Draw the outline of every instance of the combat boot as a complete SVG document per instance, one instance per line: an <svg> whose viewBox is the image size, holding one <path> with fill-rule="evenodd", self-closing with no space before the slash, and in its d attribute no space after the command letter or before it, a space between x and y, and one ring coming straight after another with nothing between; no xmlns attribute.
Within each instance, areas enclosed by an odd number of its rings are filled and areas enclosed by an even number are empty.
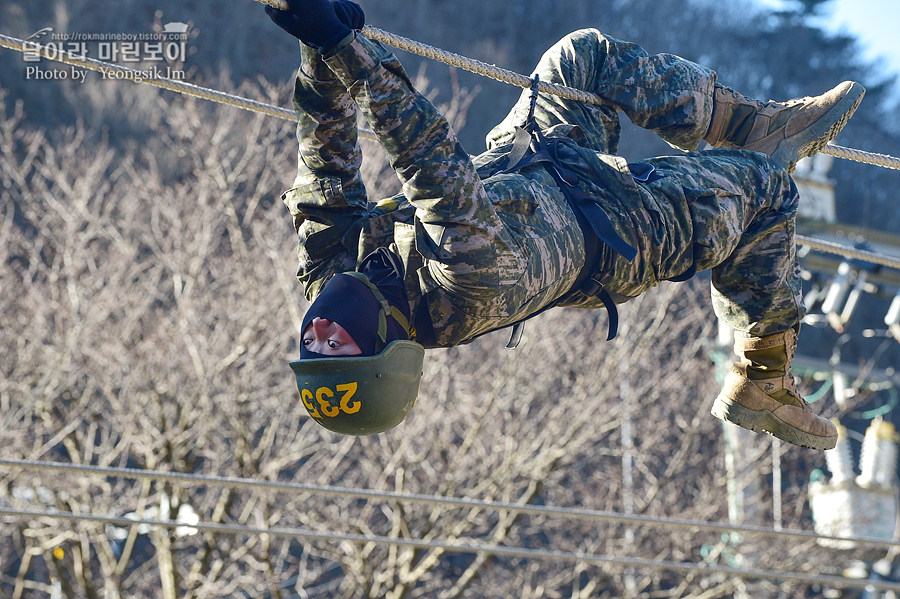
<svg viewBox="0 0 900 599"><path fill-rule="evenodd" d="M790 368L796 346L796 332L794 328L784 332L762 337L754 337L736 333L735 352L740 358L726 378L724 386L712 408L712 414L721 419L756 432L767 432L787 442L812 449L825 450L833 448L837 440L837 429L829 420L816 416L798 391Z"/></svg>
<svg viewBox="0 0 900 599"><path fill-rule="evenodd" d="M827 143L836 137L862 100L865 90L860 83L846 81L820 96L806 97L780 102L773 101L761 102L747 97L727 87L716 84L714 94L713 111L710 125L704 140L714 147L724 147L750 150L766 154L791 173L797 161L821 151Z"/></svg>

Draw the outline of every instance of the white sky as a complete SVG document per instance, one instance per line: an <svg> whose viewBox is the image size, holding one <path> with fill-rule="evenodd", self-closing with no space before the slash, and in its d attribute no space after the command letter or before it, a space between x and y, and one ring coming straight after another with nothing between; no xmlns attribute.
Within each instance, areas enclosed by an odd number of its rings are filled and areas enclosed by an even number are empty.
<svg viewBox="0 0 900 599"><path fill-rule="evenodd" d="M858 38L866 50L865 58L872 59L879 57L885 60L884 66L900 76L900 0L832 0L825 8L825 18L824 26L826 30L851 34ZM784 4L786 0L758 0L761 4L772 6Z"/></svg>
<svg viewBox="0 0 900 599"><path fill-rule="evenodd" d="M829 25L839 29L843 28L853 34L857 34L868 47L869 56L879 56L886 59L890 68L896 73L900 73L900 0L833 0L831 8L832 14Z"/></svg>

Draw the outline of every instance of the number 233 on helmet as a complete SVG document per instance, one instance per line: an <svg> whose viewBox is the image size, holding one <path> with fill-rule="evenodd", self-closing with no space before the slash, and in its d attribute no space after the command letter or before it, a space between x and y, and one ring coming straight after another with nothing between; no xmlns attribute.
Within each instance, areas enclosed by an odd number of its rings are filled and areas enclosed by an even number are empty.
<svg viewBox="0 0 900 599"><path fill-rule="evenodd" d="M422 373L424 350L423 345L407 340L395 340L375 356L344 357L294 360L290 364L295 376L302 403L312 418L322 426L332 431L349 435L367 435L380 433L398 425L415 405Z"/></svg>

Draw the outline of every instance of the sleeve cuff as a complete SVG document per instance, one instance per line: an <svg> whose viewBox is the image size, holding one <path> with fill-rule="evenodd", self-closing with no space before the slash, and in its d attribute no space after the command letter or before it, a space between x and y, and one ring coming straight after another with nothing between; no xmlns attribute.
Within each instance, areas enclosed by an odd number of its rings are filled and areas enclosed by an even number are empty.
<svg viewBox="0 0 900 599"><path fill-rule="evenodd" d="M369 74L375 69L381 65L384 51L381 47L362 35L354 32L322 57L328 66L349 89L355 82L367 79Z"/></svg>
<svg viewBox="0 0 900 599"><path fill-rule="evenodd" d="M323 58L328 58L338 53L346 47L351 44L356 37L358 32L354 30L350 30L348 34L342 38L334 45L329 48L324 48L320 50Z"/></svg>

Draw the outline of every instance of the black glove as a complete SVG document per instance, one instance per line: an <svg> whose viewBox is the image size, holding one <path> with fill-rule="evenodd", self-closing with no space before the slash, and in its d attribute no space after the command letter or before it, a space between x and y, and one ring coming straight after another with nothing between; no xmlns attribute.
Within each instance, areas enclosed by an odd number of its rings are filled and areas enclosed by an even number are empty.
<svg viewBox="0 0 900 599"><path fill-rule="evenodd" d="M290 7L290 11L283 11L267 5L265 9L267 14L275 24L307 45L317 48L321 51L331 48L351 33L351 29L338 18L334 4L329 0L287 0Z"/></svg>
<svg viewBox="0 0 900 599"><path fill-rule="evenodd" d="M364 29L365 21L365 16L362 7L358 4L350 0L332 0L336 14L340 21L351 29L358 30Z"/></svg>

